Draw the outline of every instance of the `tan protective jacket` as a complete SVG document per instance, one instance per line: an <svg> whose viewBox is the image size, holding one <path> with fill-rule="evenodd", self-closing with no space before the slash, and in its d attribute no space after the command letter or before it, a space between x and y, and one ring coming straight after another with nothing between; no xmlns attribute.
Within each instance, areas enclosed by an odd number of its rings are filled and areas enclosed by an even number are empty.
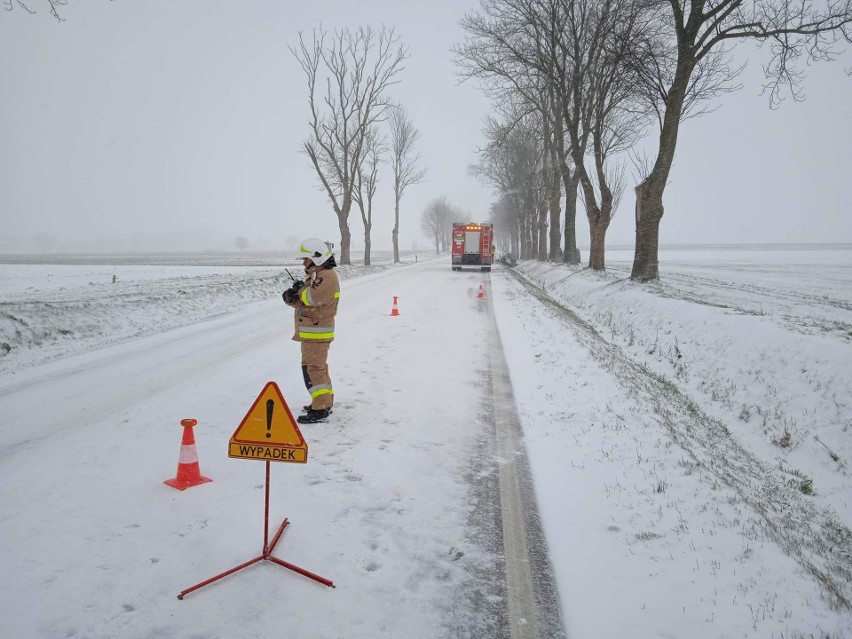
<svg viewBox="0 0 852 639"><path fill-rule="evenodd" d="M334 341L334 329L340 291L339 279L334 270L322 267L310 266L306 271L306 284L299 292L298 299L288 305L295 309L295 331L293 341L318 343Z"/></svg>

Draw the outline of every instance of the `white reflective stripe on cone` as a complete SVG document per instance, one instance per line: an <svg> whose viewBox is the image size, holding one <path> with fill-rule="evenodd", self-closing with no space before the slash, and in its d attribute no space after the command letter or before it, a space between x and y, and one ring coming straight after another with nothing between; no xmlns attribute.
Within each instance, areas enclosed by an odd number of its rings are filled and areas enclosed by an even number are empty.
<svg viewBox="0 0 852 639"><path fill-rule="evenodd" d="M197 453L196 449L194 445L182 445L180 450L179 463L183 464L190 463L197 463L198 461Z"/></svg>

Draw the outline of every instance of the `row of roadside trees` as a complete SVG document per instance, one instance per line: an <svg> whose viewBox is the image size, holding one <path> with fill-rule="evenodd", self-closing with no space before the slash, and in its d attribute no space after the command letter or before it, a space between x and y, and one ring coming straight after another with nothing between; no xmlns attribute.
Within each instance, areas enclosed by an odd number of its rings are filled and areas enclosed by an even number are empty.
<svg viewBox="0 0 852 639"><path fill-rule="evenodd" d="M454 49L462 76L478 80L496 105L485 127L486 144L473 171L494 186L500 197L492 208L492 219L510 241L510 249L523 258L551 259L578 265L575 222L578 194L590 225L589 267L603 270L606 233L627 184L622 156L630 151L653 123L657 129L657 149L655 157L633 157L638 175L635 190L635 253L631 277L642 281L658 278L659 229L664 210L663 197L673 164L681 121L707 111L713 99L733 89L741 67L734 60L733 44L746 39L768 44L769 60L765 67L770 104L776 107L786 89L800 100L801 65L833 58L852 38L852 2L845 0L482 0L480 10L468 14L462 22L467 39Z"/></svg>

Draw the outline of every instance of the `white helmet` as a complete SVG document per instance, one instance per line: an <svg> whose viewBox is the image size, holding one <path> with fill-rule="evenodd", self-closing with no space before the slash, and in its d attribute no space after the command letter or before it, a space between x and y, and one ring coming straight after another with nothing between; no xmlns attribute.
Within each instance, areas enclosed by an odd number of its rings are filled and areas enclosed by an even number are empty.
<svg viewBox="0 0 852 639"><path fill-rule="evenodd" d="M332 253L329 244L322 240L315 238L310 238L303 241L299 248L300 257L304 258L311 259L314 264L318 266L323 264L332 257Z"/></svg>

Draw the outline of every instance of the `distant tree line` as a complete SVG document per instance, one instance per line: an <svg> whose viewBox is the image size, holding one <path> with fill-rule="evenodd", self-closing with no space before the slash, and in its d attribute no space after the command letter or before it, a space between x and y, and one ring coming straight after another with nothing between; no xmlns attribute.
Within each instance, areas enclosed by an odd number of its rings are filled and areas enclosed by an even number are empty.
<svg viewBox="0 0 852 639"><path fill-rule="evenodd" d="M451 244L452 226L454 222L468 222L473 221L467 212L450 203L446 196L441 196L430 201L421 214L420 227L425 236L430 238L434 246L436 254L449 250Z"/></svg>
<svg viewBox="0 0 852 639"><path fill-rule="evenodd" d="M801 100L802 64L831 59L852 39L852 4L847 0L821 0L817 3L777 0L482 0L480 9L466 15L462 22L467 38L454 49L462 76L478 80L495 106L484 128L486 143L472 172L494 186L499 196L490 209L497 232L510 238L511 249L521 257L580 264L575 227L578 195L590 226L589 268L605 269L605 235L626 186L624 158L654 122L659 132L656 157L631 156L636 169L635 202L636 243L631 277L638 280L658 279L659 226L664 212L663 195L670 176L681 121L708 111L712 99L736 88L734 81L741 68L732 62L732 45L746 39L768 44L770 59L765 68L770 105L777 106L785 89Z"/></svg>

